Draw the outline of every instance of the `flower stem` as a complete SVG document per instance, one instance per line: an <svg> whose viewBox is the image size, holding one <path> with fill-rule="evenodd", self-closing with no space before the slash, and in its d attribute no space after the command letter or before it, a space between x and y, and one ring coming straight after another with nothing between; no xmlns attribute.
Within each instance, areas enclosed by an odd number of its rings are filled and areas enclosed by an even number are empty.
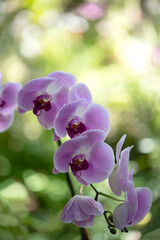
<svg viewBox="0 0 160 240"><path fill-rule="evenodd" d="M67 182L70 190L71 192L72 197L76 195L76 194L71 178L69 172L67 172L66 175ZM86 228L80 228L81 236L81 240L89 240L89 237L88 232ZM57 141L59 147L62 143L60 139Z"/></svg>
<svg viewBox="0 0 160 240"><path fill-rule="evenodd" d="M99 192L91 183L90 185L94 190L96 193L96 199L98 199L98 196L101 195L116 201L120 202L124 202L124 200L118 199L111 196L102 192Z"/></svg>

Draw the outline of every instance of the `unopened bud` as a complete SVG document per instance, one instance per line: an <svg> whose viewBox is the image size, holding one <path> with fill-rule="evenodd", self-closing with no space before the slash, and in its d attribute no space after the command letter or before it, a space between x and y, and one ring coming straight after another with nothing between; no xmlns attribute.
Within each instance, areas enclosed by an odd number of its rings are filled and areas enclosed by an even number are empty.
<svg viewBox="0 0 160 240"><path fill-rule="evenodd" d="M115 234L117 233L115 232L117 232L115 228L110 228L109 231L110 229L110 233Z"/></svg>
<svg viewBox="0 0 160 240"><path fill-rule="evenodd" d="M124 230L127 234L128 230L125 226Z"/></svg>

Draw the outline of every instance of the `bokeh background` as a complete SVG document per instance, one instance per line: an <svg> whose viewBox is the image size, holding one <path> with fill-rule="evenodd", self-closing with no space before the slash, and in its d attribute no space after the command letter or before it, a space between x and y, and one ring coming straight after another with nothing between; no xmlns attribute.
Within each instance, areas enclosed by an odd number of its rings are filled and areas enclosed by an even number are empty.
<svg viewBox="0 0 160 240"><path fill-rule="evenodd" d="M101 104L109 110L111 122L111 130L106 140L115 149L116 143L125 132L127 136L125 146L134 145L130 159L130 169L134 168L134 187L148 186L153 192L153 205L151 211L141 223L131 228L128 233L118 233L114 236L110 234L103 216L96 217L94 226L88 230L91 239L125 240L154 239L159 239L160 233L160 144L160 15L160 0L109 0L105 1L61 0L0 0L0 67L3 77L3 83L10 81L25 83L32 79L44 76L50 72L58 70L70 72L76 76L79 82L87 84L93 94L93 101ZM60 221L60 217L62 209L71 196L66 181L64 174L52 175L53 163L53 156L57 146L52 140L53 133L42 128L34 115L30 112L23 115L16 113L14 123L8 131L0 134L0 240L63 240L69 239L80 240L79 229L72 224L65 224ZM105 209L113 210L117 203L106 198L100 197ZM96 185L99 190L111 194L107 181ZM94 197L94 191L89 187L85 187L83 193ZM81 186L73 179L78 194Z"/></svg>

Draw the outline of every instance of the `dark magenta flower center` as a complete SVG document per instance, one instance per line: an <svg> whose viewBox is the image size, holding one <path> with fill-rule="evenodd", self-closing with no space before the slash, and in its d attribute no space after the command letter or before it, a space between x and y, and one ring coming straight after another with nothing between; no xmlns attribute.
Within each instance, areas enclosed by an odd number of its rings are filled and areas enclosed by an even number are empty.
<svg viewBox="0 0 160 240"><path fill-rule="evenodd" d="M6 103L4 100L0 99L0 107L3 107Z"/></svg>
<svg viewBox="0 0 160 240"><path fill-rule="evenodd" d="M76 117L70 121L67 128L66 129L68 134L70 138L73 138L79 135L85 131L87 130L87 129L84 123L83 124L79 117Z"/></svg>
<svg viewBox="0 0 160 240"><path fill-rule="evenodd" d="M79 154L81 155L78 155L73 158L71 163L70 164L71 169L75 177L76 176L81 176L81 171L83 170L87 170L89 166L89 164L87 160L86 160L84 155L83 154Z"/></svg>
<svg viewBox="0 0 160 240"><path fill-rule="evenodd" d="M50 101L50 96L47 94L43 94L45 95L41 95L36 98L37 99L33 101L34 105L33 112L36 116L40 116L42 114L42 110L49 111L51 108L52 107Z"/></svg>

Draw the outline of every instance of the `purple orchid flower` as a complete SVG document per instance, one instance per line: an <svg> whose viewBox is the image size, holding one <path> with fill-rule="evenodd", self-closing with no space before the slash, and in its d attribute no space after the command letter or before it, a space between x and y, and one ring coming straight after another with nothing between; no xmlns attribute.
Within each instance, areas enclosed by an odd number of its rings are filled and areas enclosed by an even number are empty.
<svg viewBox="0 0 160 240"><path fill-rule="evenodd" d="M133 183L130 180L129 182L127 191L125 195L125 202L122 204L118 205L115 209L113 213L113 222L116 228L121 229L119 230L125 231L126 227L128 226L132 226L140 222L146 215L149 211L151 207L152 201L152 194L149 188L145 187L139 188L134 189Z"/></svg>
<svg viewBox="0 0 160 240"><path fill-rule="evenodd" d="M101 203L98 202L94 200L90 197L86 196L81 196L77 195L72 198L69 201L65 206L62 212L61 219L62 222L69 223L74 222L72 223L80 227L85 227L85 228L93 226L94 222L94 218L99 215L102 215L104 211L103 207L102 207Z"/></svg>
<svg viewBox="0 0 160 240"><path fill-rule="evenodd" d="M55 154L54 159L54 166L53 173L57 173L60 172L64 173L69 171L70 166L74 175L79 182L84 185L87 185L91 183L97 183L102 181L106 179L111 173L114 167L114 156L112 148L107 144L103 142L105 138L105 132L98 130L88 130L83 133L79 136L75 138L69 140L63 143L58 149Z"/></svg>
<svg viewBox="0 0 160 240"><path fill-rule="evenodd" d="M117 144L116 149L116 157L117 163L112 173L109 178L109 184L111 189L116 195L120 196L122 191L125 192L126 192L128 186L128 182L131 180L132 180L133 171L132 169L129 173L128 170L128 166L130 151L133 147L133 146L125 148L122 152L121 150L126 137L124 134Z"/></svg>
<svg viewBox="0 0 160 240"><path fill-rule="evenodd" d="M56 117L55 122L54 128L55 130L55 134L60 137L65 137L67 132L69 136L71 138L78 136L86 130L97 129L103 130L106 134L107 135L110 129L109 113L108 112L104 107L98 104L92 103L92 98L89 90L85 84L80 83L80 84L75 85L71 90L70 97L70 103L64 106L59 112Z"/></svg>
<svg viewBox="0 0 160 240"><path fill-rule="evenodd" d="M24 113L28 111L33 110L33 113L37 116L38 120L43 127L47 129L50 129L54 127L54 120L57 113L63 106L64 104L68 103L69 93L69 88L73 86L76 82L76 78L71 74L63 72L57 71L56 72L52 72L45 77L43 78L34 79L27 83L18 94L18 99L19 113Z"/></svg>
<svg viewBox="0 0 160 240"><path fill-rule="evenodd" d="M14 112L17 106L17 95L21 87L21 85L20 83L16 83L8 82L4 85L1 84L2 80L2 76L0 72L0 132L3 132L7 130L11 125L13 121L14 116Z"/></svg>

